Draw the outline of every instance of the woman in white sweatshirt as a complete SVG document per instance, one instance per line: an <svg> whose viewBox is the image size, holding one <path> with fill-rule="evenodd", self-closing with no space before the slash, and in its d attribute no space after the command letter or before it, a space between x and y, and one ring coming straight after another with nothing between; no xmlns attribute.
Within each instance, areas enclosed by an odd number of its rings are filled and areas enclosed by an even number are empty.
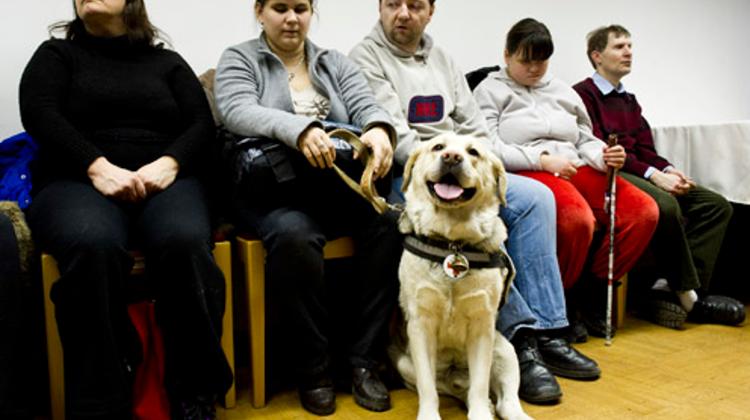
<svg viewBox="0 0 750 420"><path fill-rule="evenodd" d="M507 35L504 59L506 66L491 74L475 89L474 93L492 133L502 142L521 147L527 157L528 167L518 173L541 181L553 191L557 204L558 236L558 257L565 287L570 288L580 277L590 255L590 278L607 279L609 237L593 245L595 225L608 226L608 217L604 208L607 167L621 168L627 156L622 146L607 147L605 143L592 134L590 118L581 99L570 86L546 73L554 49L550 33L544 24L528 17L515 24ZM616 250L614 277L619 278L631 268L652 236L658 217L658 208L651 198L623 179L617 178L615 238ZM603 331L586 323L595 335Z"/></svg>

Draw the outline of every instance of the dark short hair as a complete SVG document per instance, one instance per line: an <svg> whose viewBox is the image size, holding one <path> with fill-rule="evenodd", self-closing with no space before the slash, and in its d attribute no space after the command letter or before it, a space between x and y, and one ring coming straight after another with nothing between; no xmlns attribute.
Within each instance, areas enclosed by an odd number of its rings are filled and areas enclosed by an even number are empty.
<svg viewBox="0 0 750 420"><path fill-rule="evenodd" d="M611 33L615 35L615 37L626 36L630 37L630 32L621 25L613 24L612 25L600 27L590 32L587 36L587 56L594 69L596 69L596 65L591 56L592 52L596 51L601 52L605 50L608 44L609 38L609 34Z"/></svg>
<svg viewBox="0 0 750 420"><path fill-rule="evenodd" d="M159 40L166 41L165 37L158 28L151 24L145 7L144 0L126 0L125 6L123 12L123 18L126 28L126 34L129 40L133 43L145 43L149 45L155 45ZM65 32L65 39L73 39L85 29L82 21L77 15L73 20L60 22L50 25L49 30L50 34L59 31Z"/></svg>
<svg viewBox="0 0 750 420"><path fill-rule="evenodd" d="M265 6L267 1L268 0L256 0L255 3L257 5L261 7L261 8ZM311 8L313 5L314 0L308 0L310 4Z"/></svg>
<svg viewBox="0 0 750 420"><path fill-rule="evenodd" d="M429 0L430 5L434 5L435 1L436 0ZM381 2L382 3L383 0L378 0L380 5Z"/></svg>
<svg viewBox="0 0 750 420"><path fill-rule="evenodd" d="M546 60L554 53L554 46L551 35L547 27L543 23L531 18L525 18L513 25L506 36L506 44L505 48L510 56L520 52L522 60L535 61L541 61Z"/></svg>

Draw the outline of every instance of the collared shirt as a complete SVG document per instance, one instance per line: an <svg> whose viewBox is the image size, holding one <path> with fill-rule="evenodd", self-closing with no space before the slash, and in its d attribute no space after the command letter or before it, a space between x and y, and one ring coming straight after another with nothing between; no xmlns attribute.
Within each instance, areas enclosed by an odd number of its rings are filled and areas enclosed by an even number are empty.
<svg viewBox="0 0 750 420"><path fill-rule="evenodd" d="M602 76L598 72L594 72L592 79L597 88L601 91L603 95L607 95L614 91L620 94L625 93L624 85L620 82L616 87L608 80ZM644 178L649 179L657 169L651 165L644 174ZM670 165L663 170L666 172L674 166Z"/></svg>
<svg viewBox="0 0 750 420"><path fill-rule="evenodd" d="M602 94L606 95L614 91L618 93L624 93L625 91L623 84L620 82L617 87L613 86L611 82L602 76L597 72L595 72L592 77L593 82L602 93Z"/></svg>

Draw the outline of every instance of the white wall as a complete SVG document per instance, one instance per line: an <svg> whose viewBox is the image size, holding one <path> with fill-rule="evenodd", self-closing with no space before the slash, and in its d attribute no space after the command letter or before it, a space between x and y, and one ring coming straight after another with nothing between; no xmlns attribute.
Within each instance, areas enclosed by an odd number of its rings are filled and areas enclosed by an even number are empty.
<svg viewBox="0 0 750 420"><path fill-rule="evenodd" d="M636 93L651 123L656 126L750 120L750 86L747 75L750 70L750 55L748 51L750 4L747 0L634 0L626 2L610 2L598 0L561 1L557 0L436 0L436 13L428 30L442 46L455 55L466 71L499 61L504 35L512 24L523 17L531 16L547 24L557 45L550 69L564 80L574 84L593 72L585 56L585 36L588 31L603 24L620 23L633 32L634 50L634 73L625 79L626 87ZM199 73L214 66L224 48L257 35L259 29L252 14L253 0L146 0L152 22L170 35L174 46ZM72 0L2 0L0 4L0 50L2 54L0 70L0 139L22 130L17 107L17 87L23 68L38 44L48 37L46 28L51 22L72 17ZM377 19L377 2L373 0L318 0L318 13L310 35L318 45L347 51L370 31Z"/></svg>

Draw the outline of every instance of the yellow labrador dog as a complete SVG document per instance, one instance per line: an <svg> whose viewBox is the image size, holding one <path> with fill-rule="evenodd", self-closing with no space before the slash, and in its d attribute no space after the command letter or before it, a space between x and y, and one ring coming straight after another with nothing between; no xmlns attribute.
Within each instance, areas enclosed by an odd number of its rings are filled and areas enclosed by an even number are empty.
<svg viewBox="0 0 750 420"><path fill-rule="evenodd" d="M512 264L500 247L508 235L498 212L505 195L505 173L501 162L478 139L452 134L444 134L420 145L410 157L405 168L403 188L406 199L405 210L399 222L399 229L406 235L404 252L400 264L400 304L405 317L405 333L391 343L389 354L407 386L416 387L419 395L418 420L439 419L439 392L461 398L468 406L468 418L474 420L493 420L491 397L495 399L495 411L501 419L530 419L523 411L518 398L520 375L514 348L495 328L497 312L512 277Z"/></svg>

